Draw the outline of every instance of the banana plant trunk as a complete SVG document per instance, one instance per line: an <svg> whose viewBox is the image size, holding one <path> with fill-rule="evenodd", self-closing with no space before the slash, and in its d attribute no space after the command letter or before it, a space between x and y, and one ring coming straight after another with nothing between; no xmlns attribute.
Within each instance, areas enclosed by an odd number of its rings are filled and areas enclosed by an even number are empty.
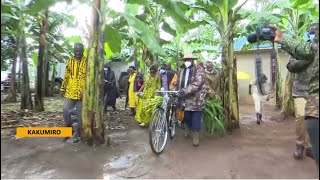
<svg viewBox="0 0 320 180"><path fill-rule="evenodd" d="M286 116L290 116L294 115L294 103L292 93L293 84L294 78L294 74L289 72L288 71L286 77L285 82L285 86L284 93L282 101L282 107L281 112Z"/></svg>
<svg viewBox="0 0 320 180"><path fill-rule="evenodd" d="M20 11L20 16L19 27L20 31L19 54L19 58L22 64L22 75L21 94L21 101L20 108L23 109L33 109L33 106L31 94L29 82L28 67L27 49L26 40L25 30L26 24L26 19L23 13L21 12Z"/></svg>
<svg viewBox="0 0 320 180"><path fill-rule="evenodd" d="M277 66L276 83L276 106L279 110L281 108L282 104L282 86L281 69L281 64L278 51L278 46L279 45L275 44L275 51L277 59L277 64L278 62Z"/></svg>
<svg viewBox="0 0 320 180"><path fill-rule="evenodd" d="M11 102L16 102L17 100L17 85L16 81L17 83L16 74L16 69L17 63L18 53L17 53L19 49L17 48L19 48L18 41L16 41L15 48L14 58L13 59L11 73L11 79L10 84L8 97L7 97L6 101Z"/></svg>
<svg viewBox="0 0 320 180"><path fill-rule="evenodd" d="M230 26L230 22L229 20L229 25L227 31L224 36L223 43L222 53L223 71L224 74L223 85L224 92L223 97L223 105L225 110L225 114L228 122L227 123L227 129L230 131L235 128L239 128L240 127L239 122L239 116L237 86L236 63L236 59L234 58L233 51L233 27L232 23Z"/></svg>
<svg viewBox="0 0 320 180"><path fill-rule="evenodd" d="M48 24L47 20L48 18L48 10L45 10L44 14L44 18L42 20L40 27L39 49L38 54L37 73L36 83L35 100L35 110L38 111L44 111L44 97L45 93L44 74L44 64L45 66L44 60L46 52L46 41L47 37L46 36Z"/></svg>
<svg viewBox="0 0 320 180"><path fill-rule="evenodd" d="M99 51L103 48L103 42L101 34L101 27L99 17L98 10L100 10L101 2L100 0L95 0L94 3L95 7L93 7L93 24L91 29L91 33L89 41L88 57L87 62L87 74L86 83L84 91L82 117L84 137L89 145L98 144L104 143L104 134L103 111L103 89L104 85L103 76L103 59L100 55Z"/></svg>

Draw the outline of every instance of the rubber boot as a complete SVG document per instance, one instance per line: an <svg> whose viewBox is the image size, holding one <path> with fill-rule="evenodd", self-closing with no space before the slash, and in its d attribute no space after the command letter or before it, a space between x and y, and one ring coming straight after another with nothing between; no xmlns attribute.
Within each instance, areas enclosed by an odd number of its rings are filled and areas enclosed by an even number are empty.
<svg viewBox="0 0 320 180"><path fill-rule="evenodd" d="M199 146L199 132L193 132L193 145L195 146Z"/></svg>
<svg viewBox="0 0 320 180"><path fill-rule="evenodd" d="M304 146L300 145L298 145L297 144L296 149L293 155L295 159L302 159L304 154Z"/></svg>
<svg viewBox="0 0 320 180"><path fill-rule="evenodd" d="M260 113L256 113L257 120L257 124L260 125L261 121L261 118Z"/></svg>
<svg viewBox="0 0 320 180"><path fill-rule="evenodd" d="M260 121L262 121L262 114L259 114L260 117Z"/></svg>
<svg viewBox="0 0 320 180"><path fill-rule="evenodd" d="M306 154L305 155L313 159L314 159L313 153L312 152L312 148L306 148Z"/></svg>

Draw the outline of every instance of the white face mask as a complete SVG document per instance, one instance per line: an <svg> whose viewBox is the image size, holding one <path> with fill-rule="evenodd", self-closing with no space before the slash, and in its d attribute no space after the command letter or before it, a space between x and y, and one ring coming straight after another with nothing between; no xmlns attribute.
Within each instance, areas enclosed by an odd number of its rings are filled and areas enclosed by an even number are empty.
<svg viewBox="0 0 320 180"><path fill-rule="evenodd" d="M167 70L161 69L160 70L160 74L164 74L166 71Z"/></svg>
<svg viewBox="0 0 320 180"><path fill-rule="evenodd" d="M190 61L185 61L184 63L187 68L189 68L191 66L192 62Z"/></svg>
<svg viewBox="0 0 320 180"><path fill-rule="evenodd" d="M105 71L109 70L107 69L109 68L104 68Z"/></svg>
<svg viewBox="0 0 320 180"><path fill-rule="evenodd" d="M310 37L310 41L314 41L315 35L316 34L312 34L308 37Z"/></svg>

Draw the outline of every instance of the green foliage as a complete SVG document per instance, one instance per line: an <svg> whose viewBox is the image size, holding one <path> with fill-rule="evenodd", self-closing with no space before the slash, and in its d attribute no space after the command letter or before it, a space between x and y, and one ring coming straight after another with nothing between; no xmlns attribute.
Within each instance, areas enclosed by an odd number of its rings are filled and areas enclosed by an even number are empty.
<svg viewBox="0 0 320 180"><path fill-rule="evenodd" d="M109 25L106 25L105 28L105 42L108 43L108 44L110 48L113 53L116 53L121 51L121 37L119 31L115 29Z"/></svg>
<svg viewBox="0 0 320 180"><path fill-rule="evenodd" d="M150 111L153 112L155 111L157 107L161 106L163 102L163 97L161 96L155 96L155 97L151 99L147 102L143 108L146 108L148 113Z"/></svg>
<svg viewBox="0 0 320 180"><path fill-rule="evenodd" d="M224 115L224 109L222 105L222 101L218 98L214 98L210 100L205 101L207 102L206 103L203 116L203 120L204 128L212 135L224 135L226 132L226 119Z"/></svg>
<svg viewBox="0 0 320 180"><path fill-rule="evenodd" d="M124 16L126 19L128 23L138 35L140 38L148 48L149 49L155 53L162 56L166 56L165 52L163 50L159 45L157 41L154 37L153 35L148 28L143 22L136 18L130 15L126 14Z"/></svg>

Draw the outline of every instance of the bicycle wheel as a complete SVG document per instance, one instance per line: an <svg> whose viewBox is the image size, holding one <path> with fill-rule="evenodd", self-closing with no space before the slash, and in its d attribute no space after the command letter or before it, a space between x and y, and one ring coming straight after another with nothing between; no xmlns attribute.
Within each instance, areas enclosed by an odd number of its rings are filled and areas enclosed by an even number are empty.
<svg viewBox="0 0 320 180"><path fill-rule="evenodd" d="M170 138L173 139L176 131L176 127L177 117L176 112L173 108L172 111L169 122L169 130Z"/></svg>
<svg viewBox="0 0 320 180"><path fill-rule="evenodd" d="M160 108L159 108L153 113L151 122L149 126L149 143L152 150L155 154L159 155L164 149L166 145L168 134L168 127L167 122L164 115L164 110Z"/></svg>

